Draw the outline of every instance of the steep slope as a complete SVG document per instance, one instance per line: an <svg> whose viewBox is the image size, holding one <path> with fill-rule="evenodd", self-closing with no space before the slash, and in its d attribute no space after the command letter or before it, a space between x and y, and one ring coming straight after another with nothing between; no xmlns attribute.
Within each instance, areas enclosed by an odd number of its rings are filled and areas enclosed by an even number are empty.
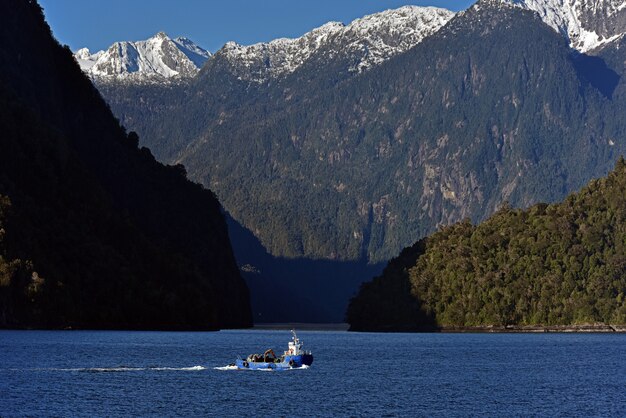
<svg viewBox="0 0 626 418"><path fill-rule="evenodd" d="M605 178L592 181L579 192L570 196L562 203L536 205L527 210L514 210L506 206L483 223L475 227L466 221L443 229L406 250L399 260L392 262L381 277L362 286L359 295L352 300L346 317L353 330L415 330L436 327L534 325L613 324L626 324L626 201L626 162L621 157L614 170Z"/></svg>
<svg viewBox="0 0 626 418"><path fill-rule="evenodd" d="M91 54L89 50L85 48L78 50L74 55L81 68L91 77L100 83L123 82L129 83L162 82L167 80L194 76L210 56L211 54L188 39L183 37L171 39L163 32L159 32L155 36L144 41L128 42L116 42L106 50Z"/></svg>
<svg viewBox="0 0 626 418"><path fill-rule="evenodd" d="M156 162L147 149L137 149L137 135L125 133L95 89L76 64L69 50L60 46L52 37L36 1L13 0L0 3L0 123L3 128L0 147L0 327L48 327L209 329L251 326L251 317L247 289L239 274L231 249L219 203L211 192L186 180L183 167L164 166Z"/></svg>
<svg viewBox="0 0 626 418"><path fill-rule="evenodd" d="M584 53L589 52L623 37L626 32L626 5L623 1L607 0L507 0L519 7L537 12L543 21L555 30L565 36L572 48Z"/></svg>

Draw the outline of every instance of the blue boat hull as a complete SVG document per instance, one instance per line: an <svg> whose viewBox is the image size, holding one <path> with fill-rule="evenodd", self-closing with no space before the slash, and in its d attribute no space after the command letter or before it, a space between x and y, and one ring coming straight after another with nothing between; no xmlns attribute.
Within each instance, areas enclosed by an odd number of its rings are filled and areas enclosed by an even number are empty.
<svg viewBox="0 0 626 418"><path fill-rule="evenodd" d="M250 369L254 370L259 369L270 369L277 370L295 368L299 368L303 366L310 366L313 361L313 356L309 354L301 355L285 356L282 362L277 363L271 362L249 362L245 360L239 359L236 360L235 364L238 369Z"/></svg>
<svg viewBox="0 0 626 418"><path fill-rule="evenodd" d="M288 363L293 360L294 367L301 367L304 365L309 366L312 364L313 360L313 356L310 354L305 354L301 355L288 355L284 357L284 361Z"/></svg>

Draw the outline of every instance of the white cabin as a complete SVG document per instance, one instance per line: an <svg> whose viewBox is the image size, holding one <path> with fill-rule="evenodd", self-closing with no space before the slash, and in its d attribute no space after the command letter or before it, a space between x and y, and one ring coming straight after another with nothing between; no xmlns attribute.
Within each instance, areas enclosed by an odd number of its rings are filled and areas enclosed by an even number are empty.
<svg viewBox="0 0 626 418"><path fill-rule="evenodd" d="M287 356L292 356L297 355L312 354L309 352L301 349L303 344L296 335L295 330L291 330L291 331L293 335L292 339L293 340L288 343L288 350L283 353Z"/></svg>

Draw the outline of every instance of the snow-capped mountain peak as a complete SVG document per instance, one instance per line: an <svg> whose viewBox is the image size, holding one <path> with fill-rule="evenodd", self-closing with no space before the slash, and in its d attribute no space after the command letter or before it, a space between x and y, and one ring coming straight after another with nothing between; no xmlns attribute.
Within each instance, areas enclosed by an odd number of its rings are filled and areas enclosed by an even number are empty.
<svg viewBox="0 0 626 418"><path fill-rule="evenodd" d="M585 53L594 50L623 36L626 32L626 1L622 0L503 0L519 7L535 11L543 21L565 37L569 42L571 47Z"/></svg>
<svg viewBox="0 0 626 418"><path fill-rule="evenodd" d="M405 6L398 9L389 10L359 18L347 25L340 22L330 22L309 32L298 38L280 38L267 43L260 43L248 46L242 46L233 42L227 43L217 54L226 58L236 70L239 78L250 81L263 82L294 71L322 50L331 58L341 55L348 57L354 62L349 71L361 72L407 50L438 30L453 17L454 13L448 10L434 7Z"/></svg>
<svg viewBox="0 0 626 418"><path fill-rule="evenodd" d="M190 77L195 75L206 60L210 57L210 53L186 38L170 39L164 32L160 32L145 41L127 42L116 42L105 51L101 51L92 55L87 48L79 49L74 55L81 68L92 77L102 81L127 80L137 82L183 77Z"/></svg>
<svg viewBox="0 0 626 418"><path fill-rule="evenodd" d="M211 55L211 53L205 50L186 37L177 37L172 40L179 48L196 66L196 67L201 68L202 66Z"/></svg>
<svg viewBox="0 0 626 418"><path fill-rule="evenodd" d="M88 48L83 48L75 52L74 56L83 71L88 71L97 61L104 52L105 51L100 51L95 54L91 54Z"/></svg>
<svg viewBox="0 0 626 418"><path fill-rule="evenodd" d="M74 56L79 59L86 60L90 58L91 56L91 54L88 48L82 48L75 52Z"/></svg>

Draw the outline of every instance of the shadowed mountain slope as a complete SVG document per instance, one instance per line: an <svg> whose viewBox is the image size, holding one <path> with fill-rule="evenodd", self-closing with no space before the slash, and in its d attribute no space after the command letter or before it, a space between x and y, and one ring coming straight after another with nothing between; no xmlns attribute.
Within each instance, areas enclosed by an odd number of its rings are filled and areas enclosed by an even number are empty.
<svg viewBox="0 0 626 418"><path fill-rule="evenodd" d="M0 3L0 189L0 325L4 327L64 327L115 328L202 329L251 326L251 318L247 287L240 276L232 252L219 202L211 192L186 180L184 168L158 164L147 149L137 149L137 134L126 134L91 83L81 71L68 49L60 46L52 37L36 1L12 0Z"/></svg>

